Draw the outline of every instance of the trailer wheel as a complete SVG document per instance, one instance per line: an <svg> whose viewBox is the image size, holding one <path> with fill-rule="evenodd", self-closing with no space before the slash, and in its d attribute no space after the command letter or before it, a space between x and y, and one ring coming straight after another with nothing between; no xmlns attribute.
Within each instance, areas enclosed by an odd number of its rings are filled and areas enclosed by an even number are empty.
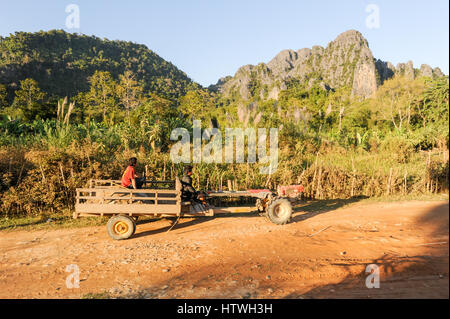
<svg viewBox="0 0 450 319"><path fill-rule="evenodd" d="M281 198L277 198L270 202L267 208L267 218L275 224L279 225L283 225L289 222L292 215L292 208L291 203L287 199Z"/></svg>
<svg viewBox="0 0 450 319"><path fill-rule="evenodd" d="M119 216L114 216L110 218L107 224L107 230L110 237L116 240L121 240L130 238L134 234L136 227L134 220L130 217L122 215L117 215Z"/></svg>

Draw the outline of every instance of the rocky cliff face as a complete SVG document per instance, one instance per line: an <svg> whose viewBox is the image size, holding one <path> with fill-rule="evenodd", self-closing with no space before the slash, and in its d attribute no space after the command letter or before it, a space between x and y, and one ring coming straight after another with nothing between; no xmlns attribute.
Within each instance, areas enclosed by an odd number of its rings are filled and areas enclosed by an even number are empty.
<svg viewBox="0 0 450 319"><path fill-rule="evenodd" d="M374 59L367 41L359 31L351 30L341 34L325 48L317 46L301 49L297 51L289 50L282 51L267 64L261 63L256 66L248 65L241 67L234 76L220 79L217 84L210 88L231 97L239 96L246 100L258 95L262 99L277 99L280 91L286 89L290 80L298 81L310 87L316 83L326 89L331 89L346 86L352 88L352 95L364 98L370 97L384 81L398 74L411 78L422 75L433 77L444 75L438 68L433 69L427 65L422 65L420 70L415 70L411 61L405 64L401 63L395 67L389 62Z"/></svg>

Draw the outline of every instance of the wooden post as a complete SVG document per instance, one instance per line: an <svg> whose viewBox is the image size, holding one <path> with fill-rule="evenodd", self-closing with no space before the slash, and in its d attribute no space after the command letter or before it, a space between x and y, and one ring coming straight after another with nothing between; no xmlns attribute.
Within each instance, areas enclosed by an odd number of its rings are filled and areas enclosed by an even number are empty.
<svg viewBox="0 0 450 319"><path fill-rule="evenodd" d="M316 161L314 167L314 172L312 184L311 195L312 196L314 197L314 190L316 177L317 163L317 158L316 156Z"/></svg>
<svg viewBox="0 0 450 319"><path fill-rule="evenodd" d="M39 164L40 169L42 176L43 183L44 182L46 182L46 180L43 169L42 168L41 164Z"/></svg>
<svg viewBox="0 0 450 319"><path fill-rule="evenodd" d="M247 168L246 177L246 181L245 185L246 189L248 189L249 177L249 164L247 161Z"/></svg>
<svg viewBox="0 0 450 319"><path fill-rule="evenodd" d="M23 162L21 169L19 173L18 179L17 181L17 185L19 185L21 180L22 175L25 164L25 162Z"/></svg>
<svg viewBox="0 0 450 319"><path fill-rule="evenodd" d="M389 195L391 190L391 186L392 172L392 170L394 169L390 168L390 173L388 181L387 190L387 195Z"/></svg>
<svg viewBox="0 0 450 319"><path fill-rule="evenodd" d="M353 173L352 175L351 190L351 197L354 197L354 187L355 177Z"/></svg>
<svg viewBox="0 0 450 319"><path fill-rule="evenodd" d="M230 191L232 191L232 184L231 180L227 180L227 184L229 192Z"/></svg>
<svg viewBox="0 0 450 319"><path fill-rule="evenodd" d="M271 172L270 172L266 181L265 187L271 187L269 186L271 181L271 176L272 176Z"/></svg>
<svg viewBox="0 0 450 319"><path fill-rule="evenodd" d="M426 179L427 177L426 184L426 191L429 192L431 187L431 185L430 187L431 182L429 174L429 169L431 162L431 151L428 152L428 157L426 167Z"/></svg>
<svg viewBox="0 0 450 319"><path fill-rule="evenodd" d="M166 180L166 160L164 159L163 174L163 180Z"/></svg>
<svg viewBox="0 0 450 319"><path fill-rule="evenodd" d="M373 175L372 175L370 187L369 186L370 192L370 197L372 197L374 193L373 189L374 190L375 179Z"/></svg>
<svg viewBox="0 0 450 319"><path fill-rule="evenodd" d="M318 179L316 191L316 199L321 199L321 179L322 171L322 167L319 168Z"/></svg>
<svg viewBox="0 0 450 319"><path fill-rule="evenodd" d="M66 185L65 177L64 176L63 167L61 162L59 162L59 165L62 178L63 184Z"/></svg>
<svg viewBox="0 0 450 319"><path fill-rule="evenodd" d="M406 196L407 192L407 170L405 170L404 179L404 193Z"/></svg>
<svg viewBox="0 0 450 319"><path fill-rule="evenodd" d="M356 169L355 171L354 161L353 157L351 158L352 162L352 175L351 192L351 197L355 196L354 195L354 189L355 177L355 173Z"/></svg>

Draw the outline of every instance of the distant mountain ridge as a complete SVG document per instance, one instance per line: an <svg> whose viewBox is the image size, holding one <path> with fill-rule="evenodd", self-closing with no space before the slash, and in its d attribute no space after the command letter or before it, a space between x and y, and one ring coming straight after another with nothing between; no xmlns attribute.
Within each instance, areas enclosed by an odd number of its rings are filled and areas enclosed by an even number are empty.
<svg viewBox="0 0 450 319"><path fill-rule="evenodd" d="M68 33L62 30L52 30L46 32L42 31L34 33L24 32L17 32L5 38L0 37L0 84L5 84L11 92L19 87L20 81L26 78L32 78L38 82L41 89L51 94L62 97L70 96L89 89L88 78L93 75L95 71L109 71L115 79L128 70L132 71L136 78L143 86L145 91L149 91L161 96L173 99L185 94L188 86L194 82L186 74L171 63L166 61L144 45L121 41L112 41L92 36Z"/></svg>
<svg viewBox="0 0 450 319"><path fill-rule="evenodd" d="M287 89L289 81L296 80L310 87L314 84L318 84L326 89L332 89L347 86L352 88L352 95L364 98L370 97L385 80L390 78L397 74L402 74L410 78L421 75L433 77L445 76L439 68L432 69L429 65L422 65L419 70L415 70L411 61L407 63L399 63L395 68L391 63L375 59L372 54L367 41L360 32L352 29L341 34L325 48L318 46L301 49L297 51L289 50L282 51L269 62L256 65L247 65L239 68L235 75L222 78L210 88L227 96L239 96L246 100L258 95L262 99L277 99L281 90Z"/></svg>
<svg viewBox="0 0 450 319"><path fill-rule="evenodd" d="M92 36L68 33L62 30L31 32L17 32L7 37L0 37L0 84L5 84L10 93L19 88L21 79L32 78L37 81L41 89L49 94L61 97L72 96L89 89L88 79L97 71L109 71L116 81L121 74L130 69L146 91L173 100L182 96L191 88L202 87L193 81L181 70L171 63L166 61L144 45L121 41L112 41ZM445 76L439 68L432 68L424 63L419 69L415 69L412 62L400 63L395 67L390 63L375 59L365 38L357 30L350 30L341 34L325 48L318 46L297 50L283 50L269 62L256 65L247 65L239 68L235 75L222 78L209 88L227 97L238 96L244 99L249 99L256 96L262 99L277 99L280 92L286 89L291 81L303 82L307 87L317 84L327 90L347 86L352 88L352 94L366 98L372 95L384 81L397 74L401 74L411 78L422 75L433 77Z"/></svg>

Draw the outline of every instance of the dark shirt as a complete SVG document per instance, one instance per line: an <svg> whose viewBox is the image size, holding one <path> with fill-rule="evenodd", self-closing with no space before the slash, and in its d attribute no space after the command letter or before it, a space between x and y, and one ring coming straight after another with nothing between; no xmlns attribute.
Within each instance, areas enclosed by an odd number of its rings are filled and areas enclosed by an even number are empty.
<svg viewBox="0 0 450 319"><path fill-rule="evenodd" d="M184 175L181 179L180 181L182 185L182 191L185 192L196 193L196 191L194 187L192 185L192 178L188 175Z"/></svg>

